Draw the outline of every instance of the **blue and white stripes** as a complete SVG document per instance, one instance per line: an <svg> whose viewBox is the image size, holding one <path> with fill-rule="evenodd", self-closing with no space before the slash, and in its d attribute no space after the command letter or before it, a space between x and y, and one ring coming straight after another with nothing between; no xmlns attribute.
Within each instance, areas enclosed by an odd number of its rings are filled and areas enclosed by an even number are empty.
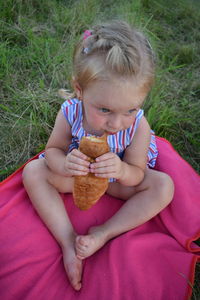
<svg viewBox="0 0 200 300"><path fill-rule="evenodd" d="M72 142L69 147L69 151L75 148L78 148L79 142L83 136L91 135L86 133L83 127L82 123L83 119L82 108L82 102L75 98L64 101L66 102L62 104L61 108L64 115L71 127L72 138ZM113 135L108 135L108 143L110 147L111 152L117 153L120 157L124 151L131 143L134 135L138 127L140 121L144 113L141 109L137 113L135 121L130 127L125 130L120 131ZM151 141L149 146L148 157L148 164L150 167L154 167L158 153L156 145L156 141L155 136L153 131L151 131Z"/></svg>
<svg viewBox="0 0 200 300"><path fill-rule="evenodd" d="M151 130L151 137L148 153L148 165L152 168L154 168L156 163L156 160L158 155L158 151L156 143L156 139L155 134L153 130Z"/></svg>

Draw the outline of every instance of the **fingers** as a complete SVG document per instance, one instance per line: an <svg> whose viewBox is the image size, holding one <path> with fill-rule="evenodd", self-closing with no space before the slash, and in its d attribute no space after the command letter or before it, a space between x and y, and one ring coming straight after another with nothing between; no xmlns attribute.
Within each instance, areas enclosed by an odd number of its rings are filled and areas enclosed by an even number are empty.
<svg viewBox="0 0 200 300"><path fill-rule="evenodd" d="M68 162L73 165L77 164L75 165L79 166L78 165L80 166L89 167L90 162L86 159L84 158L72 155L68 158Z"/></svg>
<svg viewBox="0 0 200 300"><path fill-rule="evenodd" d="M74 149L67 155L65 163L65 168L72 176L85 175L89 172L89 164L90 166L89 158L84 154L79 151L80 150Z"/></svg>
<svg viewBox="0 0 200 300"><path fill-rule="evenodd" d="M73 149L68 155L72 157L80 158L84 160L89 160L89 157L87 156L83 153L77 149Z"/></svg>
<svg viewBox="0 0 200 300"><path fill-rule="evenodd" d="M93 173L97 172L98 173L103 173L114 172L116 168L115 164L114 164L111 162L103 162L101 163L94 163L90 165L90 171Z"/></svg>
<svg viewBox="0 0 200 300"><path fill-rule="evenodd" d="M95 176L105 178L114 178L118 179L120 176L121 172L122 162L120 158L114 153L110 152L103 155L97 158L95 163L90 164L89 159L86 155L82 153L78 150L74 149L67 155L65 163L65 168L66 172L67 172L73 176L79 176L86 175L90 172L95 174Z"/></svg>
<svg viewBox="0 0 200 300"><path fill-rule="evenodd" d="M118 159L118 157L115 153L109 152L107 153L106 153L102 155L95 159L97 160L94 161L99 162L107 160L114 159L117 157Z"/></svg>
<svg viewBox="0 0 200 300"><path fill-rule="evenodd" d="M96 169L92 169L91 167L90 172L95 174L95 176L105 178L116 178L118 177L117 174L116 168L113 166L109 167L104 167Z"/></svg>
<svg viewBox="0 0 200 300"><path fill-rule="evenodd" d="M121 170L121 165L122 163L120 159L116 154L112 153L107 153L96 159L96 162L91 164L90 167L90 172L96 174L94 175L98 177L109 178L118 178L120 174Z"/></svg>
<svg viewBox="0 0 200 300"><path fill-rule="evenodd" d="M78 176L87 175L89 171L89 168L85 168L85 167L74 164L68 164L68 170L72 176Z"/></svg>

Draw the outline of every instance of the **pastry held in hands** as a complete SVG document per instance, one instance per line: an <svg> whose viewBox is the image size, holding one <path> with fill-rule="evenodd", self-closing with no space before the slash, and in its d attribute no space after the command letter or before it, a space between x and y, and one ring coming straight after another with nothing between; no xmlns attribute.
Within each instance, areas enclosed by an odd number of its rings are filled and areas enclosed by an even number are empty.
<svg viewBox="0 0 200 300"><path fill-rule="evenodd" d="M105 192L108 187L108 179L104 178L96 177L93 173L89 173L84 176L75 176L74 181L73 195L76 206L82 210L86 210L93 206ZM109 152L110 148L107 142L107 135L103 135L102 137L96 137L92 136L84 137L80 140L79 150L90 158L90 162L94 162L96 158L105 153Z"/></svg>

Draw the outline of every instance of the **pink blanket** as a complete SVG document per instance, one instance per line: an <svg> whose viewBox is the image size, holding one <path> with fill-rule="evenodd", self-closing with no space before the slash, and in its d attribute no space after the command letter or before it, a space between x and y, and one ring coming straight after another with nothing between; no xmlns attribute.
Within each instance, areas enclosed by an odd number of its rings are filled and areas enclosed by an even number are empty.
<svg viewBox="0 0 200 300"><path fill-rule="evenodd" d="M179 156L168 142L161 138L157 138L159 156L156 168L171 175L175 183L175 195L171 204L157 216L145 224L108 242L102 249L84 261L83 286L80 292L75 292L69 284L63 267L61 251L54 239L42 222L33 208L23 187L21 179L22 168L1 183L0 190L0 290L0 298L4 300L19 299L56 300L72 300L76 299L87 300L147 300L151 299L162 300L183 300L191 296L195 265L200 258L200 249L194 241L200 237L200 179L196 172ZM113 198L107 195L103 196L97 204L89 210L84 212L75 207L70 193L62 196L73 224L78 233L85 234L90 226L102 223L116 212L124 204L121 200Z"/></svg>

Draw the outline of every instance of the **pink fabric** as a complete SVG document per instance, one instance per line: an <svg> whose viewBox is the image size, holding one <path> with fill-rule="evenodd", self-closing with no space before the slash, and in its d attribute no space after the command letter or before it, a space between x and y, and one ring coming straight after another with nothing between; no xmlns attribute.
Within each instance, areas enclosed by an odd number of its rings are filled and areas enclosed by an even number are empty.
<svg viewBox="0 0 200 300"><path fill-rule="evenodd" d="M186 300L191 293L190 285L193 283L195 263L200 259L200 248L192 241L200 237L200 180L197 174L174 150L165 139L157 138L158 146L160 152L156 168L171 175L175 183L175 195L172 203L157 216L145 224L108 242L104 247L84 262L83 281L83 286L80 292L75 292L69 284L63 267L61 250L34 210L23 187L21 179L22 167L2 183L0 189L0 271L0 295L3 300L19 299L78 300L108 300L112 299L119 300L147 300L151 299L162 300ZM84 212L75 207L71 195L62 195L73 224L79 234L85 234L90 226L102 223L115 213L124 203L120 200L105 195L92 209Z"/></svg>
<svg viewBox="0 0 200 300"><path fill-rule="evenodd" d="M84 33L83 39L85 40L86 39L93 34L92 33L90 30L85 30Z"/></svg>

